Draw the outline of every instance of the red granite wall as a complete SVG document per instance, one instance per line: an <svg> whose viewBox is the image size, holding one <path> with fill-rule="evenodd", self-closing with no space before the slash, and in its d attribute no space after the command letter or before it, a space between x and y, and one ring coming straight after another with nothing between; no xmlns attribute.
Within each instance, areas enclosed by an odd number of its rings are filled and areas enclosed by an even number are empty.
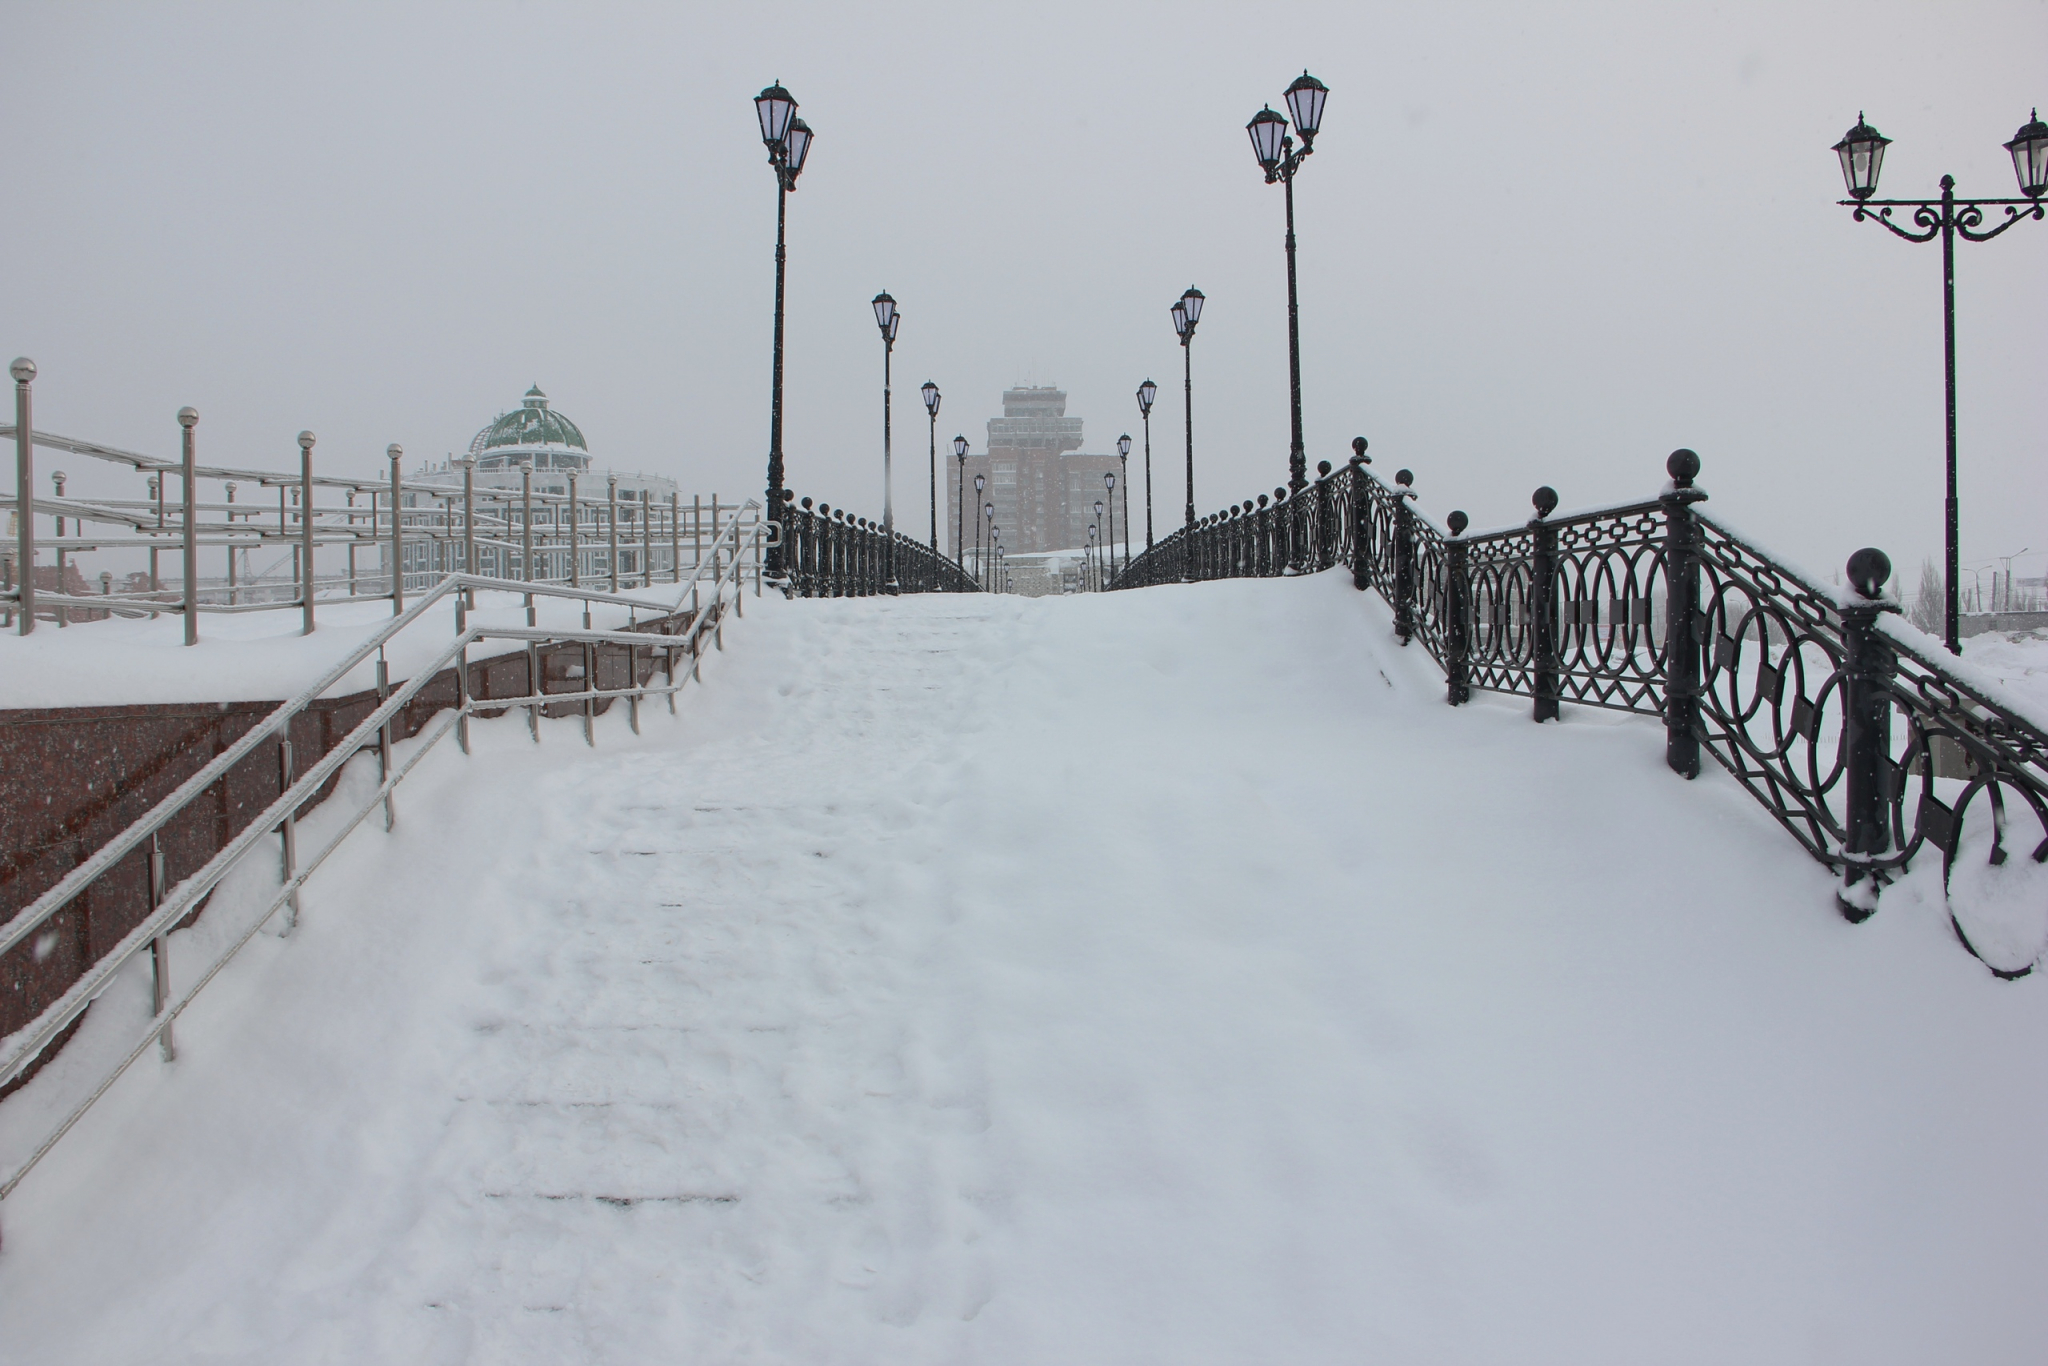
<svg viewBox="0 0 2048 1366"><path fill-rule="evenodd" d="M7 921L240 738L280 704L268 702L0 709L0 924ZM0 958L0 1038L30 1023L147 915L147 844L129 853L28 940ZM262 743L163 828L160 837L171 887L198 869L281 794L277 748ZM378 705L374 690L319 701L289 724L297 766L302 771L339 744ZM471 695L479 700L532 695L524 650L469 663ZM458 697L454 668L435 676L395 719L395 734L412 737ZM580 692L584 646L569 643L540 648L542 692ZM633 672L626 647L599 645L594 668L598 688L624 688ZM655 634L679 634L690 621L687 612L633 628ZM659 672L651 652L640 660L640 682ZM548 715L579 714L581 703L546 707ZM33 1076L33 1068L0 1095Z"/></svg>

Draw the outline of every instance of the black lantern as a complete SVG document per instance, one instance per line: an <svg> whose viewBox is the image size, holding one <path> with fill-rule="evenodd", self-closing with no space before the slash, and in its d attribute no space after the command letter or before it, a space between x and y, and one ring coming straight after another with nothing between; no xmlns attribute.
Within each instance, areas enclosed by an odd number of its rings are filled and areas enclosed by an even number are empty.
<svg viewBox="0 0 2048 1366"><path fill-rule="evenodd" d="M2039 117L2036 108L2030 121L2019 129L2014 139L2004 144L2011 155L2022 193L2030 198L2040 199L2048 188L2048 126Z"/></svg>
<svg viewBox="0 0 2048 1366"><path fill-rule="evenodd" d="M934 382L928 380L921 388L921 393L929 414L935 419L936 415L940 408L941 398L940 391Z"/></svg>
<svg viewBox="0 0 2048 1366"><path fill-rule="evenodd" d="M1180 303L1185 312L1187 327L1189 331L1193 330L1199 321L1205 296L1197 289L1191 286L1181 298Z"/></svg>
<svg viewBox="0 0 2048 1366"><path fill-rule="evenodd" d="M896 302L886 291L875 296L872 302L877 323L885 340L892 343L895 338L897 320L899 315Z"/></svg>
<svg viewBox="0 0 2048 1366"><path fill-rule="evenodd" d="M969 441L962 435L956 435L953 442L953 450L957 459L964 461L968 453L969 447Z"/></svg>
<svg viewBox="0 0 2048 1366"><path fill-rule="evenodd" d="M1270 175L1279 164L1283 154L1283 143L1287 130L1287 119L1267 106L1254 116L1246 126L1256 158L1263 169Z"/></svg>
<svg viewBox="0 0 2048 1366"><path fill-rule="evenodd" d="M1319 129L1327 88L1304 70L1303 74L1288 87L1285 98L1295 125L1305 147L1311 145Z"/></svg>
<svg viewBox="0 0 2048 1366"><path fill-rule="evenodd" d="M1190 327L1184 301L1177 300L1171 307L1170 311L1176 335L1184 341L1188 338Z"/></svg>
<svg viewBox="0 0 2048 1366"><path fill-rule="evenodd" d="M1884 137L1864 120L1863 114L1859 111L1859 121L1834 148L1839 158L1849 197L1859 201L1867 199L1875 193L1884 151L1890 140Z"/></svg>
<svg viewBox="0 0 2048 1366"><path fill-rule="evenodd" d="M786 152L789 176L792 183L801 174L812 135L811 129L803 119L797 118L790 124Z"/></svg>
<svg viewBox="0 0 2048 1366"><path fill-rule="evenodd" d="M1142 383L1137 392L1137 400L1141 410L1141 417L1148 417L1153 406L1156 401L1157 385L1149 379Z"/></svg>
<svg viewBox="0 0 2048 1366"><path fill-rule="evenodd" d="M797 103L786 89L777 82L762 91L755 101L764 143L773 148L782 143L788 134Z"/></svg>
<svg viewBox="0 0 2048 1366"><path fill-rule="evenodd" d="M1119 458L1127 459L1132 445L1132 439L1129 434L1125 433L1116 441Z"/></svg>

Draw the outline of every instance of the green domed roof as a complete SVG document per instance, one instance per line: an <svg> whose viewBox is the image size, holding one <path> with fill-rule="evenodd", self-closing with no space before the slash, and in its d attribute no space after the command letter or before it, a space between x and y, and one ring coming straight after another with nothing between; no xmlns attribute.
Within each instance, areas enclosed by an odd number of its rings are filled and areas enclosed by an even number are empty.
<svg viewBox="0 0 2048 1366"><path fill-rule="evenodd" d="M535 385L524 397L523 406L500 417L482 433L476 449L481 452L497 448L560 445L587 452L586 440L578 427L566 417L549 409L547 397Z"/></svg>

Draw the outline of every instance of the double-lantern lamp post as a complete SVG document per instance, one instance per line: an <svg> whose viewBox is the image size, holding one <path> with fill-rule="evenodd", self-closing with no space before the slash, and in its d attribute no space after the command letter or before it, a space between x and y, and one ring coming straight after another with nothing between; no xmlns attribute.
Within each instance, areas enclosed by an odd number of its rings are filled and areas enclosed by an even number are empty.
<svg viewBox="0 0 2048 1366"><path fill-rule="evenodd" d="M983 543L983 521L977 521L976 559L977 563L976 574L978 579L981 575L984 556ZM978 473L974 479L978 507L982 502L982 496L986 481L986 476ZM988 516L992 517L992 508Z"/></svg>
<svg viewBox="0 0 2048 1366"><path fill-rule="evenodd" d="M885 290L872 300L876 320L885 348L884 403L884 506L883 513L885 591L893 594L898 591L894 562L891 451L891 361L901 313L892 297Z"/></svg>
<svg viewBox="0 0 2048 1366"><path fill-rule="evenodd" d="M1193 454L1191 400L1191 345L1206 296L1192 286L1169 308L1174 327L1184 352L1184 407L1186 438L1186 486L1185 527L1191 531L1195 523L1195 505L1193 497Z"/></svg>
<svg viewBox="0 0 2048 1366"><path fill-rule="evenodd" d="M987 530L977 568L987 588L993 581L986 565L987 560L993 555L999 530L994 521L995 509L992 501L983 504L983 515ZM977 476L977 486L978 492L983 481L981 476Z"/></svg>
<svg viewBox="0 0 2048 1366"><path fill-rule="evenodd" d="M1288 119L1267 107L1251 119L1246 128L1267 184L1280 183L1285 187L1286 224L1285 247L1287 269L1291 418L1289 493L1297 493L1307 486L1301 403L1301 382L1293 182L1301 164L1311 155L1328 89L1305 71L1287 89L1284 98L1302 142L1298 150L1288 132Z"/></svg>
<svg viewBox="0 0 2048 1366"><path fill-rule="evenodd" d="M965 480L964 467L970 445L963 434L957 434L952 443L958 466L958 476L956 488L956 566L964 566L964 500Z"/></svg>
<svg viewBox="0 0 2048 1366"><path fill-rule="evenodd" d="M1129 433L1120 436L1117 444L1120 466L1118 478L1123 490L1123 511L1126 526L1124 559L1127 568L1130 560L1130 544L1131 534L1128 500L1128 457L1132 440Z"/></svg>
<svg viewBox="0 0 2048 1366"><path fill-rule="evenodd" d="M1135 391L1143 423L1144 441L1145 506L1147 526L1147 547L1149 551L1153 544L1152 501L1150 482L1150 459L1149 416L1157 395L1157 385L1149 378Z"/></svg>
<svg viewBox="0 0 2048 1366"><path fill-rule="evenodd" d="M927 380L920 390L929 415L930 427L929 439L930 443L929 465L931 514L930 531L930 542L933 553L938 554L936 510L936 417L940 407L941 394L934 382Z"/></svg>
<svg viewBox="0 0 2048 1366"><path fill-rule="evenodd" d="M1109 571L1111 578L1115 576L1117 569L1114 529L1114 520L1116 511L1115 492L1117 477L1116 472L1105 472L1104 477L1108 505L1107 512L1107 542L1109 550ZM1128 538L1128 519L1125 533ZM1098 503L1098 509L1103 505Z"/></svg>
<svg viewBox="0 0 2048 1366"><path fill-rule="evenodd" d="M781 523L785 518L787 495L784 483L783 426L783 367L784 357L786 197L793 191L804 166L813 133L803 119L796 117L797 103L778 82L763 90L755 101L761 134L778 184L771 398L771 424L767 495L768 517ZM766 573L777 576L782 573L782 547L780 541L767 549Z"/></svg>
<svg viewBox="0 0 2048 1366"><path fill-rule="evenodd" d="M1981 242L1998 236L2023 218L2044 219L2043 193L2048 190L2048 127L2035 112L2005 146L2011 156L2023 199L1956 199L1953 176L1942 175L1939 200L1879 200L1874 197L1887 140L1859 114L1858 122L1835 147L1850 198L1839 202L1854 209L1854 221L1872 220L1908 242L1941 241L1944 288L1944 355L1946 398L1945 611L1944 638L1949 651L1960 655L1959 580L1959 510L1957 478L1954 239ZM1983 228L1985 207L2004 207L2004 219L1989 229ZM1911 208L1914 231L1892 222L1893 209Z"/></svg>

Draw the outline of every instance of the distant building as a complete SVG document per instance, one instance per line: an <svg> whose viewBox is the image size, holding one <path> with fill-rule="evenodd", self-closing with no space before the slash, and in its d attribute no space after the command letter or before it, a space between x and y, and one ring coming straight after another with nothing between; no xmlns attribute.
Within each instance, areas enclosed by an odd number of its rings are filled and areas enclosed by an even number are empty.
<svg viewBox="0 0 2048 1366"><path fill-rule="evenodd" d="M994 520L1002 529L1002 543L1009 553L1030 553L1087 546L1095 500L1107 501L1103 474L1121 471L1117 456L1081 452L1083 419L1066 416L1066 393L1055 386L1009 388L1003 394L1003 417L988 419L986 452L948 463L947 502L942 514L949 551L959 553L956 523L965 520L964 537L970 554L987 527L986 505L994 504ZM978 496L972 484L978 474L986 481ZM1124 535L1120 519L1115 529L1119 541ZM967 516L958 515L964 501Z"/></svg>
<svg viewBox="0 0 2048 1366"><path fill-rule="evenodd" d="M597 468L582 430L567 416L551 408L548 398L536 385L527 392L518 408L502 413L474 436L467 453L475 462L473 482L476 489L519 490L530 467L534 495L567 495L570 475L577 479L576 497L590 531L580 553L580 576L592 581L609 574L609 548L594 534L600 508L609 501L614 483L620 505L621 575L641 573L638 525L642 503L667 503L680 487L674 480L659 476ZM515 550L493 543L479 545L479 571L492 576L519 577ZM429 464L406 480L461 489L463 469L451 460ZM535 550L537 577L567 579L565 550ZM422 544L406 546L407 574L434 571L431 546ZM537 506L534 519L540 535L567 524L553 513ZM407 507L420 506L421 495L407 494Z"/></svg>

